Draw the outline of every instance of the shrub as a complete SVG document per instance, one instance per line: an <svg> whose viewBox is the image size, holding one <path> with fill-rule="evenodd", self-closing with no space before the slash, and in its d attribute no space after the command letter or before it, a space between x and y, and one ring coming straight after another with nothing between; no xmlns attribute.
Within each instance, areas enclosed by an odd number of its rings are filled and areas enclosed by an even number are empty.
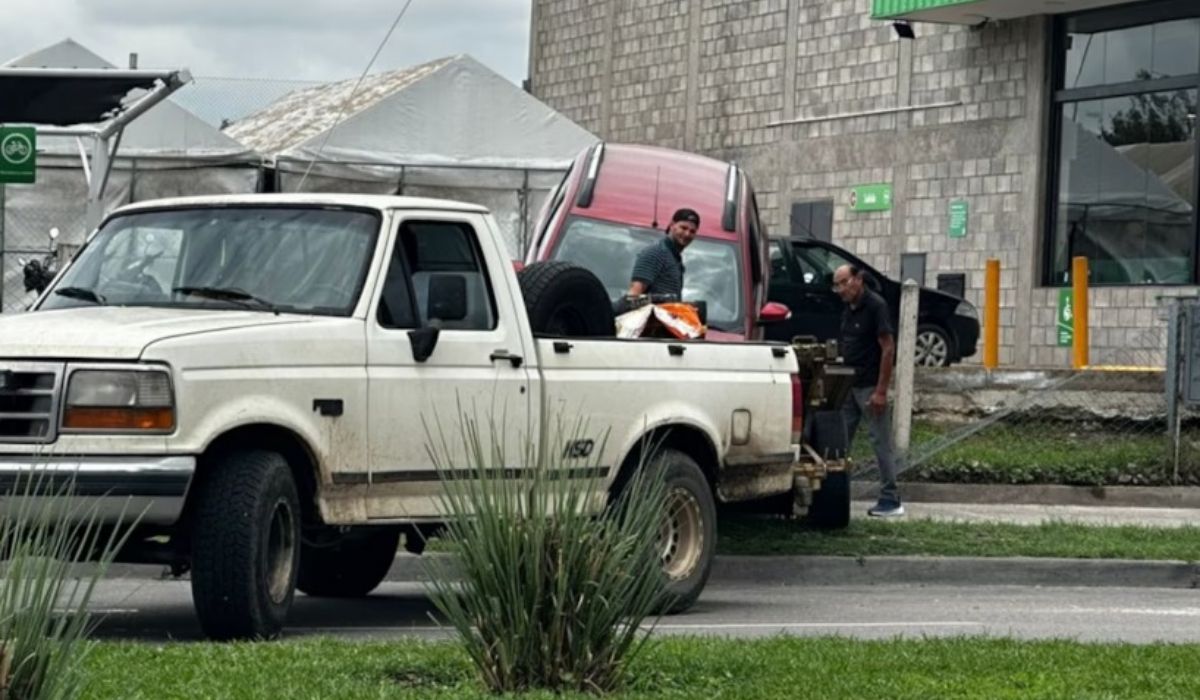
<svg viewBox="0 0 1200 700"><path fill-rule="evenodd" d="M478 422L464 416L460 446L451 446L440 426L430 451L445 486L444 501L448 522L446 535L456 553L456 577L444 561L430 561L430 594L434 604L457 633L487 686L498 693L533 688L605 692L620 685L629 663L644 646L650 631L641 624L662 605L663 588L659 557L654 549L665 491L661 473L640 468L620 495L610 500L594 460L567 459L557 448L586 433L583 421L568 426L560 421L550 439L520 445L522 470L507 469L503 439L493 422L488 426L492 449L485 448ZM598 444L593 455L605 452Z"/></svg>
<svg viewBox="0 0 1200 700"><path fill-rule="evenodd" d="M0 553L6 558L0 584L0 697L16 700L52 700L74 698L81 693L84 683L83 663L93 647L88 637L95 626L87 608L94 590L131 528L102 528L95 506L73 499L73 481L59 479L37 465L29 475L19 480L0 508ZM85 568L79 565L95 558L96 565Z"/></svg>

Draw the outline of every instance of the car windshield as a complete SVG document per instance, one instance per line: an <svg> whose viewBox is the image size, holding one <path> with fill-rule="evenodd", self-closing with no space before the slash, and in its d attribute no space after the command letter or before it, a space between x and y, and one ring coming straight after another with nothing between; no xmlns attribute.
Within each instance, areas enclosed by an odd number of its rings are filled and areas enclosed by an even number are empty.
<svg viewBox="0 0 1200 700"><path fill-rule="evenodd" d="M553 259L572 262L588 269L598 276L614 301L628 291L635 258L641 250L660 241L665 234L651 229L572 216L553 254ZM707 301L708 325L716 330L735 331L743 325L743 315L741 283L742 275L737 248L733 243L697 237L682 255L685 267L683 301Z"/></svg>
<svg viewBox="0 0 1200 700"><path fill-rule="evenodd" d="M40 310L100 305L196 308L246 308L320 315L349 315L358 299L379 226L379 215L358 210L302 207L207 207L134 213L113 218L100 229L40 305Z"/></svg>

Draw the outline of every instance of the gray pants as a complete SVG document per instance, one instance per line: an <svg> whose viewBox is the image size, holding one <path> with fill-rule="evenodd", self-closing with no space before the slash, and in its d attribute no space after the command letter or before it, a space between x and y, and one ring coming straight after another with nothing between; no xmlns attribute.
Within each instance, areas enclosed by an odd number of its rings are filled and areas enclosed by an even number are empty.
<svg viewBox="0 0 1200 700"><path fill-rule="evenodd" d="M855 387L845 402L842 411L849 443L853 441L860 421L865 417L867 421L872 445L877 459L881 485L879 498L880 502L900 503L896 480L898 472L896 459L893 450L890 407L877 417L867 410L869 400L874 391L874 387Z"/></svg>

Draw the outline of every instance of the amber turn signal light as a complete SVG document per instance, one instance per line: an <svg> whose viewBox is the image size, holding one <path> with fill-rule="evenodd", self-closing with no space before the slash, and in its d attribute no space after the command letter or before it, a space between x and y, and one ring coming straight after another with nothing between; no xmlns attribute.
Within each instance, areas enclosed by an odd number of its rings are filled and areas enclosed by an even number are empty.
<svg viewBox="0 0 1200 700"><path fill-rule="evenodd" d="M68 407L64 413L63 424L64 429L81 430L163 431L171 431L174 427L174 412L172 408L110 408L88 407Z"/></svg>

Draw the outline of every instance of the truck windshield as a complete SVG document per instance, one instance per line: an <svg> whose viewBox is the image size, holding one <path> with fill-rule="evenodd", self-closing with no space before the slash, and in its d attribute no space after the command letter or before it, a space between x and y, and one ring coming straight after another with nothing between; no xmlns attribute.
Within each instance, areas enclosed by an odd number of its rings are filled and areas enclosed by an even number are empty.
<svg viewBox="0 0 1200 700"><path fill-rule="evenodd" d="M572 216L553 253L553 259L572 262L588 269L599 277L614 301L627 292L635 259L641 250L660 241L665 234L651 229ZM683 301L707 301L708 325L716 330L735 331L743 326L742 273L737 247L732 243L697 237L682 255L685 267Z"/></svg>
<svg viewBox="0 0 1200 700"><path fill-rule="evenodd" d="M378 214L359 210L299 207L225 207L155 210L115 217L103 226L45 298L39 309L55 309L95 305L197 308L246 308L319 315L349 316L358 300L380 224Z"/></svg>

